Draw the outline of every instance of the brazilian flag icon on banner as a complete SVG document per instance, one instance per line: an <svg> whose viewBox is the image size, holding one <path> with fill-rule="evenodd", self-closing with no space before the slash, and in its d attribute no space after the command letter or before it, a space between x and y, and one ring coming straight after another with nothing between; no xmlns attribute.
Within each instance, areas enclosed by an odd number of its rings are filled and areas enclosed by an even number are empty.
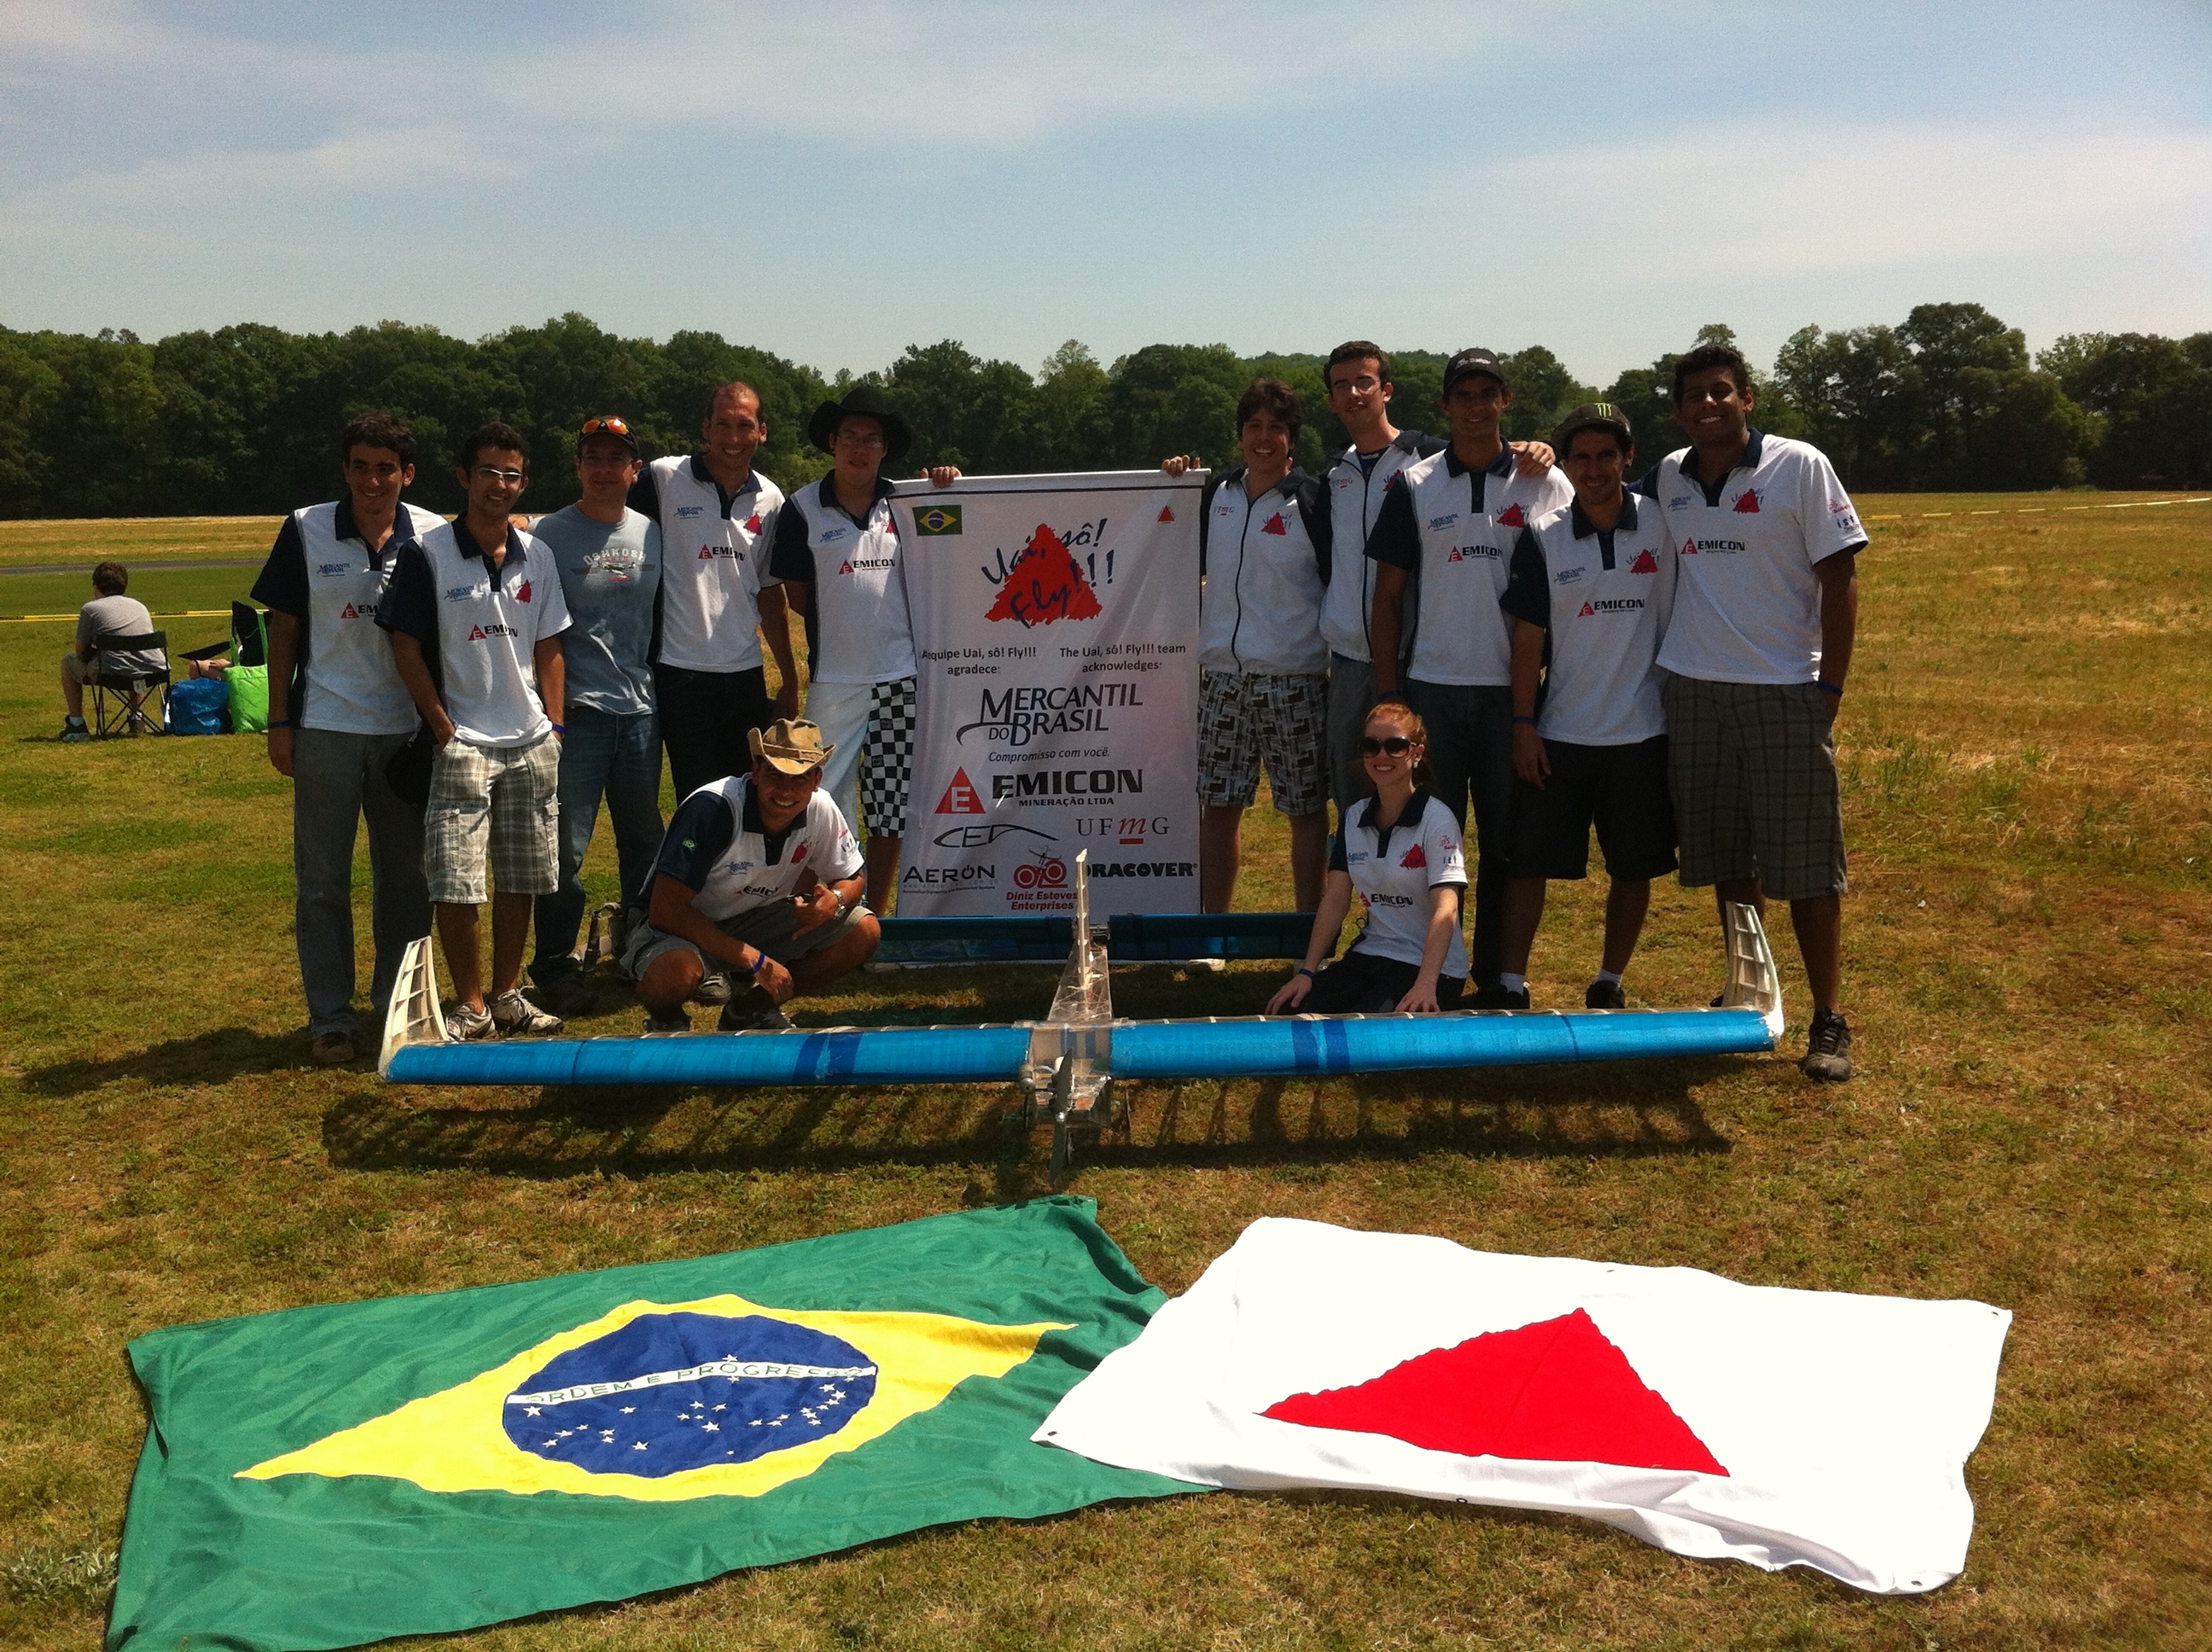
<svg viewBox="0 0 2212 1652"><path fill-rule="evenodd" d="M1061 1197L721 1256L447 1293L294 1310L155 1332L128 1345L153 1416L131 1491L108 1648L335 1649L400 1634L446 1631L696 1582L736 1568L794 1559L949 1521L1053 1515L1103 1499L1188 1491L1182 1483L1100 1465L1029 1440L1060 1396L1111 1351L1133 1339L1161 1301L1097 1226L1090 1200Z"/></svg>
<svg viewBox="0 0 2212 1652"><path fill-rule="evenodd" d="M933 504L916 508L915 518L917 533L923 538L944 535L958 535L962 533L962 507L957 504Z"/></svg>

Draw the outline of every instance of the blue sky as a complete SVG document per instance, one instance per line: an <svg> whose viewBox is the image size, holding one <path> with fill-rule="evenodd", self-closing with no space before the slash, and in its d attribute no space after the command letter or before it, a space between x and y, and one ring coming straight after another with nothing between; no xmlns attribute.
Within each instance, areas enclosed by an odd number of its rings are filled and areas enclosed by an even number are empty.
<svg viewBox="0 0 2212 1652"><path fill-rule="evenodd" d="M629 335L705 328L830 370L884 366L906 344L948 337L1031 367L1070 337L1108 359L1147 342L1224 342L1243 351L1316 349L1363 334L1396 348L1547 344L1596 384L1724 320L1762 360L1796 327L1895 321L1923 300L1979 301L2042 346L2065 331L2212 329L2212 9L2196 0L2107 0L2106 4L969 4L325 5L0 2L0 325L159 334L247 319L317 331L395 317L469 337L574 309Z"/></svg>

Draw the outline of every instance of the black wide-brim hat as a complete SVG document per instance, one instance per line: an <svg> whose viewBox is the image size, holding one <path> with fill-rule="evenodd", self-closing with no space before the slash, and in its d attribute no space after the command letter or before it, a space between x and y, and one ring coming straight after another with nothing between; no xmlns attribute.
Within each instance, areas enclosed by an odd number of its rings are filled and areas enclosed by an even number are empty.
<svg viewBox="0 0 2212 1652"><path fill-rule="evenodd" d="M860 384L848 392L842 401L822 402L810 419L807 428L809 438L821 451L834 452L834 440L840 421L848 416L866 416L878 421L886 445L884 464L896 465L912 446L913 432L906 419L872 386Z"/></svg>

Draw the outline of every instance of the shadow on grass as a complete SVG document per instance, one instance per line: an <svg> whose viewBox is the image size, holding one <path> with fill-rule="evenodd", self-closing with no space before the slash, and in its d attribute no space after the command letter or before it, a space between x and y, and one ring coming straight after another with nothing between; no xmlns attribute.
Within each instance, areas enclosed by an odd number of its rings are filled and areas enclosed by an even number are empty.
<svg viewBox="0 0 2212 1652"><path fill-rule="evenodd" d="M514 1091L484 1090L469 1104L450 1101L456 1093L378 1088L343 1098L324 1116L323 1140L333 1167L358 1170L452 1169L556 1179L604 1170L635 1175L758 1169L839 1169L878 1165L988 1167L994 1187L970 1186L974 1202L1030 1195L1042 1187L1044 1132L1026 1133L1011 1121L1017 1098L1011 1087L900 1087L877 1089L544 1089L525 1105L500 1106ZM1620 1158L1729 1152L1731 1144L1704 1117L1692 1089L1735 1068L1732 1057L1673 1061L1375 1075L1322 1085L1300 1079L1205 1081L1132 1087L1127 1127L1079 1145L1078 1169L1316 1165L1411 1158L1441 1151L1492 1158Z"/></svg>
<svg viewBox="0 0 2212 1652"><path fill-rule="evenodd" d="M242 1076L304 1066L306 1048L298 1033L271 1035L234 1027L208 1031L187 1039L170 1040L140 1051L103 1060L71 1060L27 1070L21 1081L24 1089L38 1094L58 1096L80 1095L127 1078L159 1085L221 1084Z"/></svg>

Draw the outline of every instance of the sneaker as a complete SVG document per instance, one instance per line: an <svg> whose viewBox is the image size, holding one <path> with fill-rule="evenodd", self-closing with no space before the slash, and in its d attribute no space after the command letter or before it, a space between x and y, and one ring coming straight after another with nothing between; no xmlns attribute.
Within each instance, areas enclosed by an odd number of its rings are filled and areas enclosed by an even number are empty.
<svg viewBox="0 0 2212 1652"><path fill-rule="evenodd" d="M489 1013L502 1036L544 1036L559 1033L564 1026L561 1018L539 1008L525 999L519 988L512 988L492 1001Z"/></svg>
<svg viewBox="0 0 2212 1652"><path fill-rule="evenodd" d="M66 717L58 738L62 743L84 743L91 738L90 732L82 716Z"/></svg>
<svg viewBox="0 0 2212 1652"><path fill-rule="evenodd" d="M775 1032L793 1029L793 1024L780 1007L771 1005L764 1010L744 1007L740 1001L733 1001L725 1006L717 1022L717 1031L749 1031Z"/></svg>
<svg viewBox="0 0 2212 1652"><path fill-rule="evenodd" d="M1626 1008L1625 993L1620 982L1594 980L1585 992L1585 1008L1597 1010L1621 1010Z"/></svg>
<svg viewBox="0 0 2212 1652"><path fill-rule="evenodd" d="M499 1033L493 1017L488 1011L471 1010L465 1004L456 1002L444 1009L443 1017L449 1040L455 1042L480 1042L495 1038Z"/></svg>
<svg viewBox="0 0 2212 1652"><path fill-rule="evenodd" d="M1528 1010L1530 1006L1530 997L1526 988L1510 992L1499 984L1493 982L1477 990L1471 1001L1471 1007L1477 1010Z"/></svg>
<svg viewBox="0 0 2212 1652"><path fill-rule="evenodd" d="M728 1003L732 996L732 984L727 971L716 970L705 974L690 996L691 1000L704 1008Z"/></svg>
<svg viewBox="0 0 2212 1652"><path fill-rule="evenodd" d="M667 1016L659 1016L648 1013L644 1024L644 1032L648 1035L666 1034L687 1034L692 1029L689 1017L680 1005L674 1011Z"/></svg>
<svg viewBox="0 0 2212 1652"><path fill-rule="evenodd" d="M356 1053L350 1034L343 1030L334 1030L317 1036L313 1042L311 1050L312 1059L320 1066L336 1066L346 1065L356 1059Z"/></svg>
<svg viewBox="0 0 2212 1652"><path fill-rule="evenodd" d="M574 975L563 975L550 981L538 984L538 1002L546 1009L562 1017L587 1015L595 1008L595 997L590 987Z"/></svg>
<svg viewBox="0 0 2212 1652"><path fill-rule="evenodd" d="M1850 1058L1850 1032L1844 1016L1832 1011L1816 1011L1808 1030L1807 1053L1799 1064L1801 1071L1808 1078L1822 1082L1838 1083L1847 1081L1852 1076Z"/></svg>

